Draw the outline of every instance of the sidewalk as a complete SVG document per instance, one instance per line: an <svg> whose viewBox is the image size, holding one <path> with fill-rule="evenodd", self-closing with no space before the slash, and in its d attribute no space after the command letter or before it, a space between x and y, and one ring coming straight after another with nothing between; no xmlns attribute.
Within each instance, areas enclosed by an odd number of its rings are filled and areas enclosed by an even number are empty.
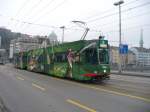
<svg viewBox="0 0 150 112"><path fill-rule="evenodd" d="M119 71L113 70L111 72L112 74L121 75L135 76L142 77L146 77L150 78L150 73L142 72L138 72L126 71L122 71L122 73L121 74L119 73L117 72Z"/></svg>

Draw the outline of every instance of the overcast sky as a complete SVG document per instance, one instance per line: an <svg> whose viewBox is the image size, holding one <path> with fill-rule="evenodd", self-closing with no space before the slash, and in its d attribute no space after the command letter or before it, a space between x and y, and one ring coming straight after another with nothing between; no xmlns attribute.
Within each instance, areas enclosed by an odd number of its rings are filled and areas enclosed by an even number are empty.
<svg viewBox="0 0 150 112"><path fill-rule="evenodd" d="M19 32L28 34L33 35L49 35L53 31L58 35L58 39L61 40L62 31L59 27L64 25L66 27L65 32L65 41L70 41L79 40L84 31L84 29L73 23L70 21L77 20L84 21L90 29L86 39L96 39L101 34L105 35L108 40L109 40L111 45L118 45L119 38L118 33L118 7L114 6L113 3L119 0L0 0L0 26L8 28L15 32ZM130 47L135 46L139 46L140 34L141 29L143 29L144 46L150 49L150 0L124 0L124 4L122 4L122 42L129 44ZM39 24L41 25L34 25Z"/></svg>

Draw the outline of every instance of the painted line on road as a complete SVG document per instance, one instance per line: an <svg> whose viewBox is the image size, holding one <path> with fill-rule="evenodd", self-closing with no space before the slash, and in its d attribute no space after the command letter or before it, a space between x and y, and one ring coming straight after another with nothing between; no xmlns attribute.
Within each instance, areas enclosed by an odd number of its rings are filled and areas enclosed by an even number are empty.
<svg viewBox="0 0 150 112"><path fill-rule="evenodd" d="M24 78L17 76L16 78L20 80L24 80Z"/></svg>
<svg viewBox="0 0 150 112"><path fill-rule="evenodd" d="M150 99L138 96L133 95L120 92L110 90L96 87L89 85L82 84L69 81L61 79L55 78L53 78L53 79L68 83L80 86L80 87L89 88L94 90L101 91L108 93L117 95L121 96L125 96L133 99L136 99L147 102L150 102Z"/></svg>
<svg viewBox="0 0 150 112"><path fill-rule="evenodd" d="M88 111L89 112L95 112L97 111L84 105L79 102L69 99L65 100L69 103L70 103L79 107L83 109Z"/></svg>
<svg viewBox="0 0 150 112"><path fill-rule="evenodd" d="M32 87L33 86L43 91L47 90L46 89L34 83L32 83Z"/></svg>
<svg viewBox="0 0 150 112"><path fill-rule="evenodd" d="M117 95L124 96L136 99L141 100L146 102L150 102L150 99L149 99L142 97L128 94L115 91L105 89L101 88L97 88L97 87L90 86L90 88L100 91L102 91L113 94Z"/></svg>
<svg viewBox="0 0 150 112"><path fill-rule="evenodd" d="M133 95L120 92L110 90L96 87L83 84L78 83L65 80L57 78L51 77L53 79L58 80L63 82L72 84L77 85L81 87L95 89L93 90L101 91L113 94L117 95L124 96L131 98L136 99L147 102L150 102L150 99L138 96ZM32 86L34 86L42 90L42 91L46 91L44 90L46 89L36 84L32 83ZM17 79L21 80L25 80L23 78L19 77L17 77Z"/></svg>

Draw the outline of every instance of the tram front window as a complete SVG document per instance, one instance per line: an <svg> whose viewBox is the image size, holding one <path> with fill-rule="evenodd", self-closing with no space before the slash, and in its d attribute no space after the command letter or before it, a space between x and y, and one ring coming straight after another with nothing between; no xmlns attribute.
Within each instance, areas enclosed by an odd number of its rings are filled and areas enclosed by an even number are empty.
<svg viewBox="0 0 150 112"><path fill-rule="evenodd" d="M97 53L96 49L92 48L90 49L86 49L85 52L85 59L86 63L94 64L98 64Z"/></svg>
<svg viewBox="0 0 150 112"><path fill-rule="evenodd" d="M100 49L99 52L99 58L100 64L109 64L108 56L108 52L107 49Z"/></svg>

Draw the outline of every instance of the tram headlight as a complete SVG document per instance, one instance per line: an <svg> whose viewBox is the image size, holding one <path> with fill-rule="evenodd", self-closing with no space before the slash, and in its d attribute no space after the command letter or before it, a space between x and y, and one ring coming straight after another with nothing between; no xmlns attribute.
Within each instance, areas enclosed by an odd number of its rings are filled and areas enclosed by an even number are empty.
<svg viewBox="0 0 150 112"><path fill-rule="evenodd" d="M106 70L102 71L105 73L106 73Z"/></svg>

